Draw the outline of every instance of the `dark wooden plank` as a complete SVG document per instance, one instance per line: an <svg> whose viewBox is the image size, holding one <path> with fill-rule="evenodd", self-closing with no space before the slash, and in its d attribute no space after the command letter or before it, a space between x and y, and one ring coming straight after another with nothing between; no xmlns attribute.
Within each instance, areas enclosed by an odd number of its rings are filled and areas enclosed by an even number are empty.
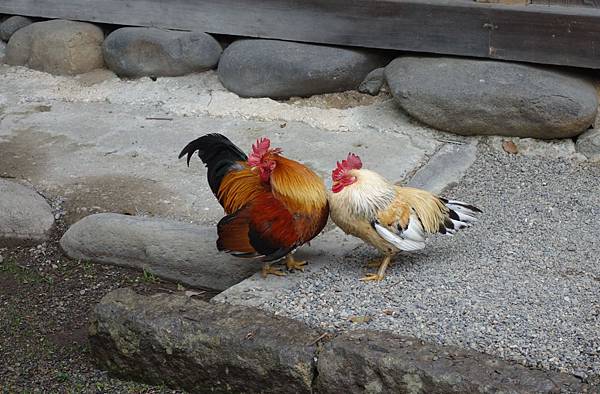
<svg viewBox="0 0 600 394"><path fill-rule="evenodd" d="M600 68L600 23L597 17L581 15L574 17L566 15L545 14L541 13L532 18L526 13L514 13L500 10L492 15L490 20L494 27L490 36L490 58L518 60L529 62L570 65L593 68Z"/></svg>
<svg viewBox="0 0 600 394"><path fill-rule="evenodd" d="M600 68L600 57L597 51L600 46L600 11L592 8L486 4L465 0L192 0L0 0L0 13L80 20L127 25L148 26L254 37L271 38L320 43L493 58L585 67Z"/></svg>
<svg viewBox="0 0 600 394"><path fill-rule="evenodd" d="M587 7L600 8L600 0L530 0L531 4L547 5L556 6L581 7Z"/></svg>
<svg viewBox="0 0 600 394"><path fill-rule="evenodd" d="M529 5L531 0L474 0L480 3L493 3L498 4L517 5Z"/></svg>

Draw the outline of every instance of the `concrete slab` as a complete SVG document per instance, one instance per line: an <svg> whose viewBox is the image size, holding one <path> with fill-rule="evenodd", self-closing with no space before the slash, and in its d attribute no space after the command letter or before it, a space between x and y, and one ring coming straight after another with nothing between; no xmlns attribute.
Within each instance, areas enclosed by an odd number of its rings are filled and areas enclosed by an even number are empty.
<svg viewBox="0 0 600 394"><path fill-rule="evenodd" d="M149 79L127 81L109 78L91 86L74 78L60 77L16 67L0 66L0 175L27 179L37 189L51 196L64 197L68 222L72 223L88 214L107 211L141 215L145 214L204 223L215 223L222 215L222 210L215 200L206 183L204 168L197 158L189 168L176 156L186 143L204 133L221 131L247 151L256 138L266 135L290 157L307 163L327 179L336 161L345 157L349 151L359 153L370 166L396 180L402 179L438 147L434 132L411 124L387 99L371 100L371 105L332 110L305 99L284 103L266 99L241 99L221 87L214 72L177 78L164 78L154 82Z"/></svg>
<svg viewBox="0 0 600 394"><path fill-rule="evenodd" d="M409 186L424 189L436 194L442 194L443 190L457 183L462 177L468 168L472 165L476 158L477 150L477 140L474 139L467 143L448 143L441 147L429 160L423 167L418 170L408 183Z"/></svg>

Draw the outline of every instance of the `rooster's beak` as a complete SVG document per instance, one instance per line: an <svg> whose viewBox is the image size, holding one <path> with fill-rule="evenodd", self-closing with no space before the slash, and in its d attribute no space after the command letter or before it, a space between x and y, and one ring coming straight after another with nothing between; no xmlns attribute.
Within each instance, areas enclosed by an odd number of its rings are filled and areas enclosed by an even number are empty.
<svg viewBox="0 0 600 394"><path fill-rule="evenodd" d="M259 169L258 166L252 166L254 167L250 167L250 171L254 173L257 173Z"/></svg>

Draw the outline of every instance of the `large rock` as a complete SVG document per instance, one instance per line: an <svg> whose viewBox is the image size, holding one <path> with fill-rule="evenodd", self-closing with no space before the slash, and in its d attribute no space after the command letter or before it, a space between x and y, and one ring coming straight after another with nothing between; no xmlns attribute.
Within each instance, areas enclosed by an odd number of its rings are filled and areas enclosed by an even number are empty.
<svg viewBox="0 0 600 394"><path fill-rule="evenodd" d="M473 351L427 344L413 338L399 336L384 332L362 331L342 333L317 349L316 343L328 338L298 321L273 315L254 308L210 303L174 294L138 295L130 289L119 289L105 296L94 310L90 330L91 354L99 366L119 376L155 384L163 384L194 393L221 392L266 393L439 393L531 393L592 392L574 376L548 371L534 370Z"/></svg>
<svg viewBox="0 0 600 394"><path fill-rule="evenodd" d="M411 115L434 128L465 135L495 135L528 137L544 139L573 137L587 129L594 121L598 105L597 93L593 84L574 75L544 68L506 62L442 57L402 57L394 60L386 68L385 75L393 95L402 108Z"/></svg>
<svg viewBox="0 0 600 394"><path fill-rule="evenodd" d="M116 30L108 36L103 46L104 57L108 67L120 76L129 77L136 77L149 76L153 77L168 76L176 76L208 70L216 66L222 51L221 45L210 35L199 32L184 32L163 30L155 28L128 27Z"/></svg>
<svg viewBox="0 0 600 394"><path fill-rule="evenodd" d="M260 264L250 260L240 259L217 251L215 244L217 236L215 226L206 227L185 223L161 219L140 217L108 213L89 215L71 226L61 239L60 244L67 254L73 258L142 269L146 270L158 276L192 286L222 290L237 283L261 269Z"/></svg>
<svg viewBox="0 0 600 394"><path fill-rule="evenodd" d="M578 137L576 143L576 148L577 152L581 153L589 159L596 161L600 161L600 129L590 129Z"/></svg>
<svg viewBox="0 0 600 394"><path fill-rule="evenodd" d="M14 33L20 29L29 25L33 23L31 19L21 16L13 16L0 23L0 40L8 41Z"/></svg>
<svg viewBox="0 0 600 394"><path fill-rule="evenodd" d="M11 65L27 66L34 69L60 75L71 75L85 73L104 66L101 47L104 37L102 30L93 24L63 20L53 20L34 23L19 30L12 36L7 46L5 62Z"/></svg>
<svg viewBox="0 0 600 394"><path fill-rule="evenodd" d="M39 243L47 240L50 231L54 223L54 217L51 208L44 198L34 191L26 187L15 182L0 179L0 245L25 244Z"/></svg>
<svg viewBox="0 0 600 394"><path fill-rule="evenodd" d="M451 393L487 393L491 392L514 393L535 393L584 392L585 387L575 376L529 369L521 365L505 362L487 355L457 348L430 345L413 338L403 337L384 332L366 331L355 331L339 335L319 353L317 387L319 393Z"/></svg>
<svg viewBox="0 0 600 394"><path fill-rule="evenodd" d="M384 59L378 54L362 50L273 40L247 39L234 42L224 52L218 67L219 77L226 88L244 97L260 97L287 98L293 96L305 96L356 89L370 71L384 64Z"/></svg>
<svg viewBox="0 0 600 394"><path fill-rule="evenodd" d="M184 296L161 294L153 296L141 296L128 289L120 289L106 295L94 309L90 331L91 354L100 367L122 377L135 379L154 384L165 384L194 393L225 392L242 393L310 393L314 370L315 340L319 338L319 333L294 320L274 316L253 308L211 304Z"/></svg>

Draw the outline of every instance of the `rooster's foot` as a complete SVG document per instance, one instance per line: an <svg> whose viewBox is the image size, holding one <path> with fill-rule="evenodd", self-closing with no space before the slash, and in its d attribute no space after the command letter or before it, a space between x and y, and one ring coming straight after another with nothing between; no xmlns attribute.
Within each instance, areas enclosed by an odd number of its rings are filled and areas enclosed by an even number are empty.
<svg viewBox="0 0 600 394"><path fill-rule="evenodd" d="M286 266L289 271L300 270L300 271L304 271L304 269L307 263L306 261L301 261L293 259L295 258L290 254L286 256Z"/></svg>
<svg viewBox="0 0 600 394"><path fill-rule="evenodd" d="M279 276L285 276L286 274L279 269L273 267L269 264L265 264L262 268L261 274L263 278L266 278L269 274Z"/></svg>
<svg viewBox="0 0 600 394"><path fill-rule="evenodd" d="M376 259L369 260L366 264L366 267L369 268L378 268L381 264L382 260L380 258L376 258Z"/></svg>
<svg viewBox="0 0 600 394"><path fill-rule="evenodd" d="M374 274L368 274L364 277L359 279L361 280L359 281L379 281L383 280L384 276L385 275L380 275L376 273L372 273Z"/></svg>
<svg viewBox="0 0 600 394"><path fill-rule="evenodd" d="M364 277L359 280L363 281L380 281L384 279L387 267L391 260L391 256L385 256L378 264L379 268L377 273L373 274L368 274ZM367 264L372 264L375 262L373 261L372 261Z"/></svg>

